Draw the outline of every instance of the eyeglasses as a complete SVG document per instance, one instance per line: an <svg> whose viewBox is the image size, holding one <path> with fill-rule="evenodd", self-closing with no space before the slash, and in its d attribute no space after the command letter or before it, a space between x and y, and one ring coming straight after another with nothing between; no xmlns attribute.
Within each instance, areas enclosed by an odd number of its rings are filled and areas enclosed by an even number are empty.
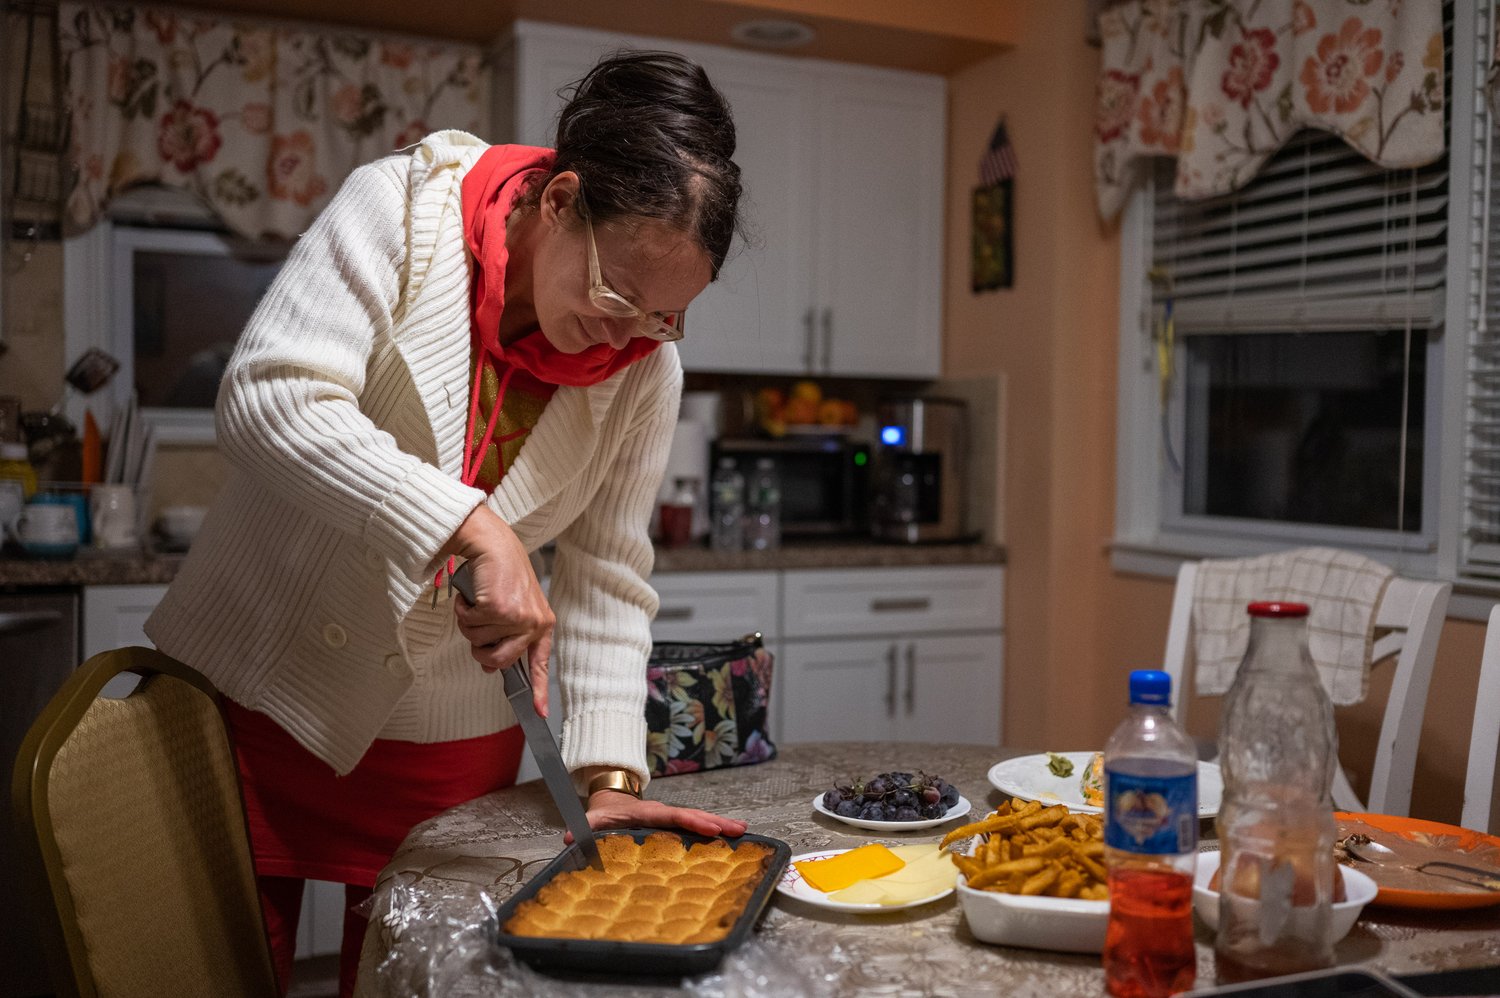
<svg viewBox="0 0 1500 998"><path fill-rule="evenodd" d="M588 244L589 284L588 295L591 303L602 312L618 318L631 318L635 320L638 334L663 342L674 342L682 339L685 331L685 310L646 313L603 283L591 220L585 217Z"/></svg>

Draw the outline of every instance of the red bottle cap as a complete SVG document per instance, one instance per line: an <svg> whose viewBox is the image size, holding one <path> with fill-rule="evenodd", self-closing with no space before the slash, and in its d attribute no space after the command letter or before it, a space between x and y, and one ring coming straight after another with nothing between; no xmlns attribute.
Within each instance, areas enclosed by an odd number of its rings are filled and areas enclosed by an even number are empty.
<svg viewBox="0 0 1500 998"><path fill-rule="evenodd" d="M1306 617L1309 613L1309 608L1307 604L1294 602L1280 601L1259 601L1250 603L1247 608L1248 614L1253 617L1289 618Z"/></svg>

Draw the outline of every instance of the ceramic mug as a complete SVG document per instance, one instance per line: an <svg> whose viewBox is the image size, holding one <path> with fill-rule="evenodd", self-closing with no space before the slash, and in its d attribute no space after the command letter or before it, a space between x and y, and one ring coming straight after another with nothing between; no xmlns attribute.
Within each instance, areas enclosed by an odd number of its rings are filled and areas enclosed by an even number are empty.
<svg viewBox="0 0 1500 998"><path fill-rule="evenodd" d="M107 549L133 548L138 542L137 522L138 518L135 492L131 486L122 484L94 485L92 495L94 542L97 547Z"/></svg>
<svg viewBox="0 0 1500 998"><path fill-rule="evenodd" d="M34 501L25 505L14 521L7 525L7 531L29 554L45 557L67 557L73 554L79 542L78 519L71 503L59 502L49 496L50 501Z"/></svg>

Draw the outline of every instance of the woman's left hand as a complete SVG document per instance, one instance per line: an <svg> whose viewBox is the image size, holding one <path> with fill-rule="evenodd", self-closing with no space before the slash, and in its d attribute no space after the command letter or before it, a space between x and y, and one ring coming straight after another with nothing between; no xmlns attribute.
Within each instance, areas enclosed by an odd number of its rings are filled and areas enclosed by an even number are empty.
<svg viewBox="0 0 1500 998"><path fill-rule="evenodd" d="M587 806L587 815L590 827L595 830L614 828L643 827L678 828L701 835L738 837L746 831L747 825L743 821L719 816L703 810L677 807L658 801L639 799L629 794L614 790L601 790L590 796ZM565 840L571 842L571 834Z"/></svg>

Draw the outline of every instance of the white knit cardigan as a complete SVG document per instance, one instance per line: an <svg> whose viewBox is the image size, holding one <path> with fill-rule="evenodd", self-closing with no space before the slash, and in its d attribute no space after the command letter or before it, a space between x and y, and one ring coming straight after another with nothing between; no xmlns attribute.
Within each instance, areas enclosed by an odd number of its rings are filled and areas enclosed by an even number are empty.
<svg viewBox="0 0 1500 998"><path fill-rule="evenodd" d="M229 698L268 715L342 775L353 768L414 682L402 622L428 588L440 548L485 495L459 482L470 376L469 267L462 229L460 181L487 146L469 134L449 131L431 135L410 153L387 158L357 170L299 242L245 329L220 389L217 436L233 470L176 579L145 628L160 649L204 672ZM557 540L549 599L558 619L552 661L562 693L564 759L571 771L593 765L624 766L645 779L644 666L658 597L648 583L653 556L647 529L677 414L682 375L675 347L666 344L597 386L558 388L488 505L515 530L529 552ZM430 739L471 735L460 716L428 718Z"/></svg>

